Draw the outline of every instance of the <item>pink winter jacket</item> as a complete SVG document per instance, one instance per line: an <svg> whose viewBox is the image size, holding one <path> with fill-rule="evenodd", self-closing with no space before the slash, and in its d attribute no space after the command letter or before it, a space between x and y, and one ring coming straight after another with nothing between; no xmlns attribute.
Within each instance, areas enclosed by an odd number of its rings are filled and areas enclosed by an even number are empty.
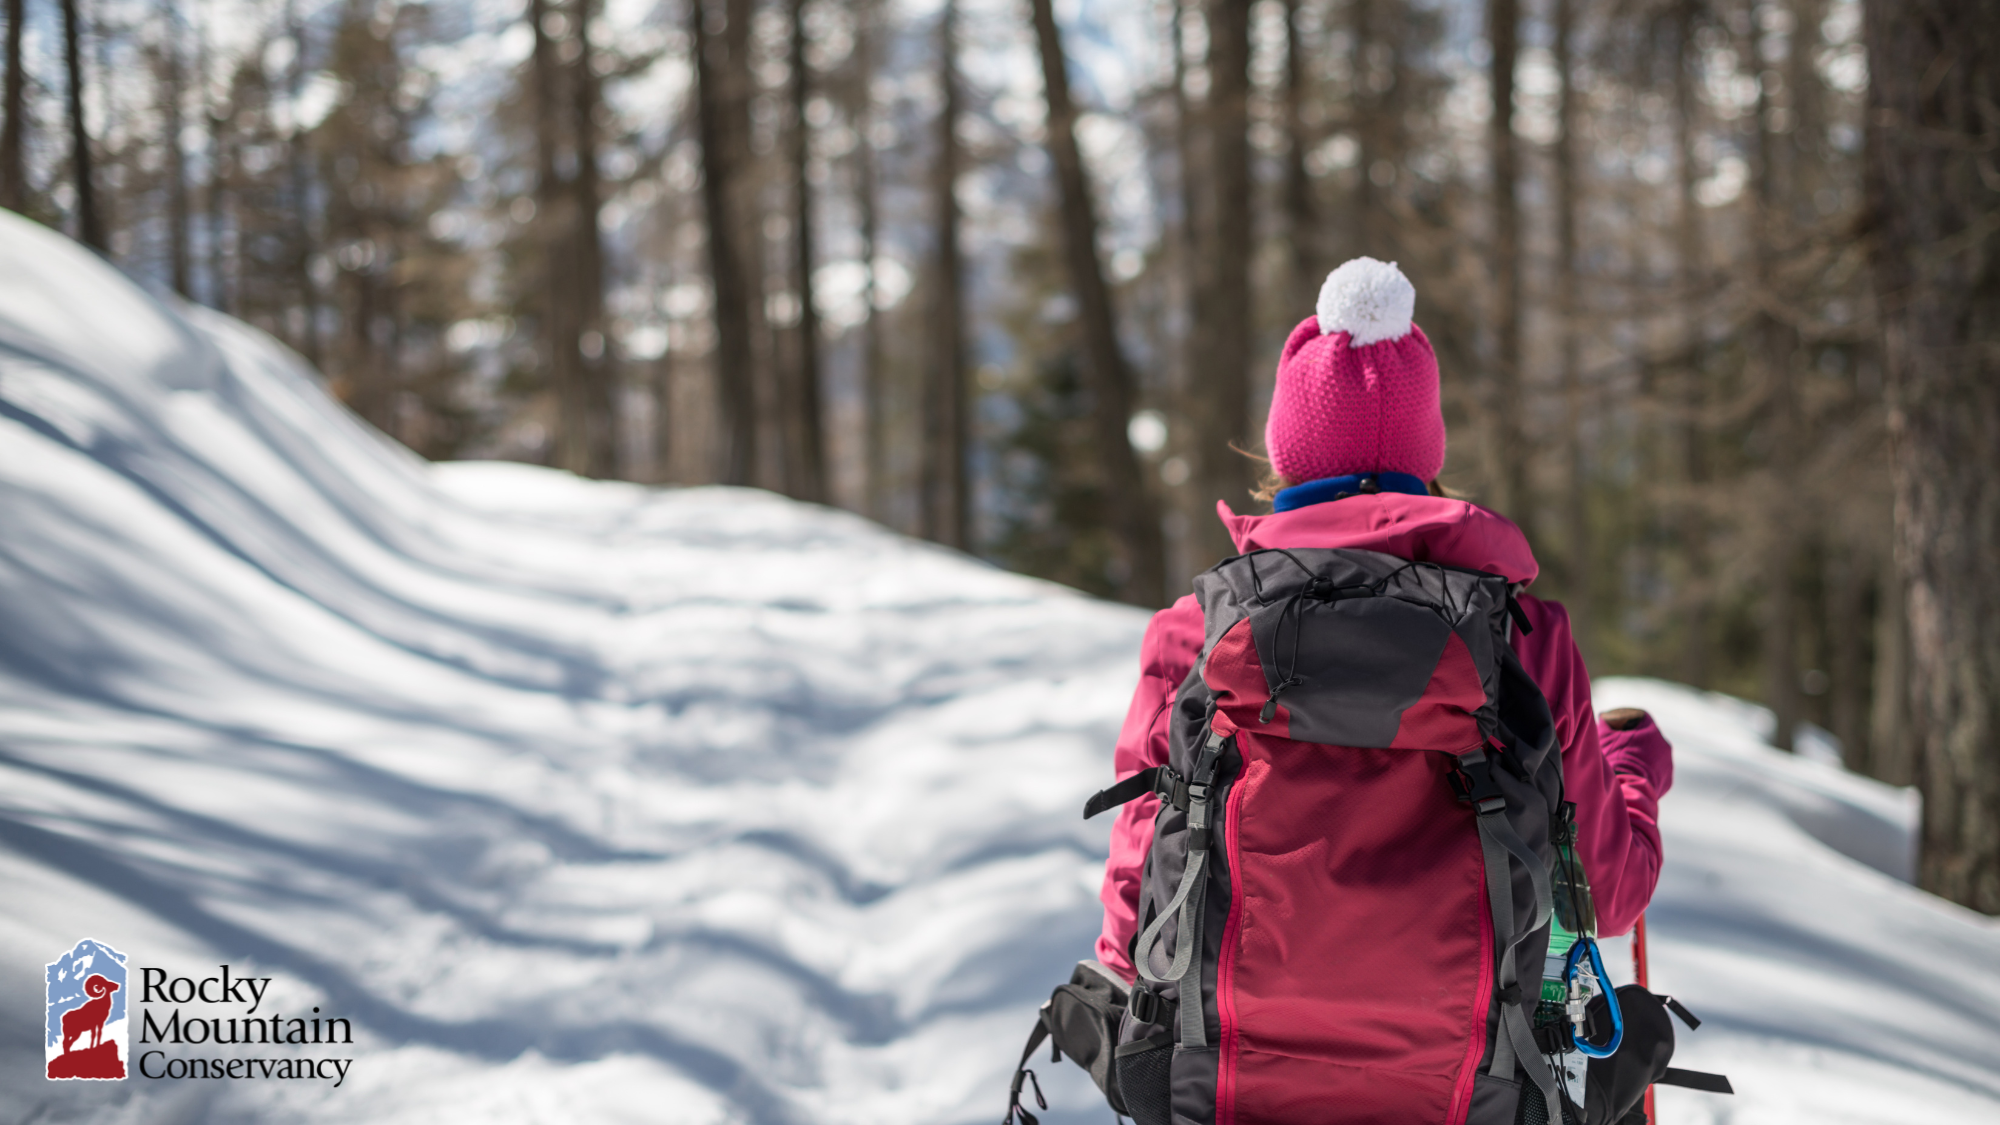
<svg viewBox="0 0 2000 1125"><path fill-rule="evenodd" d="M1622 732L1600 724L1592 708L1588 677L1561 604L1524 596L1520 600L1533 632L1514 632L1515 651L1550 703L1562 749L1566 797L1577 804L1580 856L1591 884L1601 934L1616 935L1631 929L1651 898L1662 861L1657 805L1672 783L1672 749L1650 719ZM1494 512L1456 499L1381 492L1322 503L1268 516L1238 516L1220 502L1217 508L1239 551L1276 547L1369 549L1408 559L1486 571L1520 584L1535 578L1539 569L1518 527ZM1140 680L1115 748L1115 769L1119 779L1168 760L1168 715L1176 692L1198 657L1204 629L1200 606L1190 594L1154 616L1142 641ZM1104 922L1096 948L1097 959L1129 979L1136 975L1127 952L1135 929L1141 874L1159 802L1149 795L1124 805L1114 825L1102 891Z"/></svg>

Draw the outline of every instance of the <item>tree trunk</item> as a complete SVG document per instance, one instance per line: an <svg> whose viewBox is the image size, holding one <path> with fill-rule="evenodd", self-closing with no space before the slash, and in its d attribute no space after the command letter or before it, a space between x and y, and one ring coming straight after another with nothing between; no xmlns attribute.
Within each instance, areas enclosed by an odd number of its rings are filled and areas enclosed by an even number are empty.
<svg viewBox="0 0 2000 1125"><path fill-rule="evenodd" d="M92 166L91 146L84 119L83 90L84 81L80 49L81 29L76 0L62 0L65 62L68 80L68 110L71 146L71 167L76 196L79 241L102 255L108 248L98 209Z"/></svg>
<svg viewBox="0 0 2000 1125"><path fill-rule="evenodd" d="M215 308L225 313L232 313L235 305L226 246L226 226L229 218L228 175L234 159L230 138L234 121L234 109L220 107L211 101L212 82L208 22L205 17L199 27L198 52L203 111L209 138L208 178L204 189L206 270L209 284L209 298Z"/></svg>
<svg viewBox="0 0 2000 1125"><path fill-rule="evenodd" d="M290 220L295 245L291 263L301 303L303 327L300 349L314 368L323 368L324 358L319 330L317 284L312 275L313 247L310 204L309 145L304 132L294 121L286 143ZM296 108L303 95L306 60L305 26L290 3L285 13L285 21L294 49L287 85L290 104Z"/></svg>
<svg viewBox="0 0 2000 1125"><path fill-rule="evenodd" d="M807 51L806 0L790 0L791 41L790 46L794 250L795 291L799 302L795 377L788 404L793 447L785 459L792 472L792 496L812 502L825 502L827 495L819 348L819 325L814 298L813 270L815 263L813 196L810 180L811 127L806 115L811 88Z"/></svg>
<svg viewBox="0 0 2000 1125"><path fill-rule="evenodd" d="M602 203L597 114L601 102L599 77L595 73L590 31L595 15L593 0L571 0L571 30L579 47L568 76L571 99L570 131L574 139L575 174L570 184L570 230L572 277L567 296L575 302L574 322L577 332L576 375L579 381L577 437L581 444L572 459L577 471L594 478L609 478L618 474L615 363L604 312L605 258L599 222Z"/></svg>
<svg viewBox="0 0 2000 1125"><path fill-rule="evenodd" d="M581 329L576 316L574 244L569 235L573 202L560 168L561 147L568 128L561 102L562 75L555 38L550 29L558 17L546 0L529 0L528 16L533 34L531 65L534 81L537 174L535 228L542 256L540 313L549 384L555 394L557 414L552 461L556 466L576 472L585 472L583 421L586 409L581 376Z"/></svg>
<svg viewBox="0 0 2000 1125"><path fill-rule="evenodd" d="M1892 558L1879 572L1867 774L1891 785L1906 786L1916 782L1908 720L1910 707L1908 641L1905 619L1906 595L1899 568Z"/></svg>
<svg viewBox="0 0 2000 1125"><path fill-rule="evenodd" d="M736 258L742 270L742 315L748 331L748 362L741 376L747 383L757 437L749 484L783 491L786 450L780 349L772 331L767 310L770 242L765 231L770 161L757 151L753 140L761 133L755 115L760 87L757 67L755 25L760 0L725 0L726 21L721 40L723 51L717 71L722 93L722 130L718 141L727 150L734 225L727 234L736 242Z"/></svg>
<svg viewBox="0 0 2000 1125"><path fill-rule="evenodd" d="M877 169L873 137L875 118L872 82L876 65L876 46L881 6L873 0L866 0L857 15L855 127L859 135L855 155L863 273L861 340L864 480L861 497L862 511L875 519L886 521L889 511L885 373L883 369L880 324L876 309L877 295L876 259L878 230Z"/></svg>
<svg viewBox="0 0 2000 1125"><path fill-rule="evenodd" d="M1518 189L1518 149L1512 123L1514 76L1517 56L1519 0L1487 0L1487 36L1492 50L1489 77L1492 106L1488 129L1493 224L1490 275L1492 279L1493 363L1491 380L1493 449L1490 460L1497 474L1498 504L1532 539L1533 508L1528 493L1529 448L1526 435L1522 356L1522 275Z"/></svg>
<svg viewBox="0 0 2000 1125"><path fill-rule="evenodd" d="M1826 0L1790 0L1788 5L1792 19L1786 75L1792 118L1787 147L1791 154L1789 179L1786 185L1786 197L1802 215L1817 220L1814 196L1831 170L1824 140L1826 132L1825 82L1817 70L1824 45L1823 25L1826 15Z"/></svg>
<svg viewBox="0 0 2000 1125"><path fill-rule="evenodd" d="M1869 770L1867 737L1862 721L1868 686L1865 681L1867 630L1865 573L1855 550L1843 543L1827 549L1825 576L1829 692L1829 728L1842 745L1845 764L1852 771L1865 774Z"/></svg>
<svg viewBox="0 0 2000 1125"><path fill-rule="evenodd" d="M1182 364L1188 372L1206 370L1202 309L1199 293L1205 278L1201 267L1202 249L1208 228L1208 212L1205 201L1207 186L1202 171L1207 166L1202 156L1203 131L1188 91L1188 57L1183 23L1189 13L1188 0L1173 0L1171 33L1173 99L1181 211L1179 251L1181 255L1178 273L1182 279L1188 311L1188 335Z"/></svg>
<svg viewBox="0 0 2000 1125"><path fill-rule="evenodd" d="M1175 510L1172 565L1169 580L1176 590L1185 589L1192 575L1210 566L1214 549L1212 502L1203 503L1206 481L1199 471L1204 428L1195 423L1206 410L1201 379L1213 368L1210 326L1207 319L1205 248L1210 233L1205 123L1190 93L1190 61L1186 30L1198 0L1170 0L1170 36L1176 177L1180 211L1173 247L1174 261L1172 299L1181 310L1182 330L1169 395L1173 425L1169 432L1181 479L1169 495L1168 504Z"/></svg>
<svg viewBox="0 0 2000 1125"><path fill-rule="evenodd" d="M1678 331L1686 354L1673 413L1677 416L1681 482L1685 490L1675 511L1686 574L1679 606L1682 635L1680 674L1683 683L1706 688L1710 679L1709 605L1713 594L1705 497L1708 484L1705 419L1708 396L1706 326L1701 305L1708 288L1703 212L1696 192L1700 176L1697 160L1698 103L1694 20L1697 0L1679 0L1674 10L1673 49L1677 180L1676 250L1680 312Z"/></svg>
<svg viewBox="0 0 2000 1125"><path fill-rule="evenodd" d="M957 129L961 98L956 63L957 0L945 0L939 24L939 82L943 97L937 125L937 147L933 177L935 257L932 273L933 305L926 386L923 481L925 536L952 547L969 548L969 492L966 469L968 424L964 370L964 318L960 237L960 210L955 193L962 158Z"/></svg>
<svg viewBox="0 0 2000 1125"><path fill-rule="evenodd" d="M656 484L673 483L674 425L677 417L673 400L677 377L674 349L669 346L653 363L651 385L652 411L650 473L647 479Z"/></svg>
<svg viewBox="0 0 2000 1125"><path fill-rule="evenodd" d="M0 124L0 207L19 212L25 211L27 204L27 185L24 153L26 144L25 111L25 78L23 48L25 0L6 0L7 14L4 102L0 104L0 114L4 114L4 124Z"/></svg>
<svg viewBox="0 0 2000 1125"><path fill-rule="evenodd" d="M1355 185L1346 225L1347 256L1367 255L1386 258L1392 254L1383 243L1377 212L1378 205L1371 176L1372 162L1380 157L1383 147L1380 137L1382 123L1376 109L1378 98L1371 85L1376 6L1375 0L1350 0L1348 7L1349 28L1354 44L1349 95L1351 131L1356 141Z"/></svg>
<svg viewBox="0 0 2000 1125"><path fill-rule="evenodd" d="M1283 194L1288 257L1289 295L1283 319L1288 325L1301 319L1316 307L1318 291L1324 277L1324 263L1312 184L1306 165L1306 152L1310 144L1304 110L1309 98L1306 77L1307 54L1299 30L1300 0L1285 0L1286 53L1283 86L1283 104L1286 145Z"/></svg>
<svg viewBox="0 0 2000 1125"><path fill-rule="evenodd" d="M1989 914L2000 914L2000 592L1991 575L2000 551L2000 293L2000 194L1990 177L1990 155L2000 137L1990 109L2000 98L2000 23L1988 5L1930 0L1865 0L1864 31L1869 67L1867 177L1876 235L1871 243L1889 385L1897 563L1907 600L1909 717L1924 815L1920 884L1935 893Z"/></svg>
<svg viewBox="0 0 2000 1125"><path fill-rule="evenodd" d="M1568 477L1566 521L1567 529L1565 591L1572 633L1580 645L1589 648L1592 580L1588 485L1589 479L1584 440L1585 395L1580 370L1577 282L1577 218L1580 206L1577 160L1577 112L1572 43L1575 18L1575 0L1555 0L1553 59L1558 84L1557 133L1554 162L1557 257L1554 270L1557 291L1555 311L1559 319L1559 367L1566 414L1564 440Z"/></svg>
<svg viewBox="0 0 2000 1125"><path fill-rule="evenodd" d="M1106 500L1129 571L1121 592L1125 601L1153 607L1164 603L1164 568L1159 516L1145 483L1143 466L1126 433L1134 399L1133 376L1117 336L1116 315L1096 245L1098 229L1093 198L1075 135L1075 109L1068 88L1066 62L1051 0L1030 0L1045 82L1047 144L1057 177L1066 269L1078 302L1086 383L1093 401L1092 415Z"/></svg>
<svg viewBox="0 0 2000 1125"><path fill-rule="evenodd" d="M703 197L708 229L706 243L710 270L716 338L711 363L724 434L717 472L723 484L751 485L756 471L758 427L753 378L754 350L745 267L741 259L733 146L726 138L730 94L723 73L728 67L709 34L705 17L706 0L691 0L690 21L696 77L697 130L702 151Z"/></svg>
<svg viewBox="0 0 2000 1125"><path fill-rule="evenodd" d="M651 387L654 406L651 431L651 470L648 479L655 484L677 483L674 459L677 442L675 428L681 419L675 399L680 376L677 353L685 338L669 330L666 337L667 345L653 365ZM685 199L678 192L663 196L654 206L654 221L659 229L673 237L683 228ZM659 273L655 274L662 289L672 286L680 273L678 263L671 259L662 263ZM685 127L685 122L675 122L676 131Z"/></svg>
<svg viewBox="0 0 2000 1125"><path fill-rule="evenodd" d="M172 0L163 4L165 84L164 94L166 126L163 139L167 147L166 173L168 177L168 215L171 288L183 298L192 299L190 256L190 216L185 149L182 140L185 89L179 15Z"/></svg>
<svg viewBox="0 0 2000 1125"><path fill-rule="evenodd" d="M1203 201L1206 225L1197 267L1204 275L1198 288L1197 318L1203 325L1203 349L1189 377L1196 481L1196 569L1203 569L1235 551L1232 541L1211 512L1217 499L1242 505L1252 478L1249 465L1231 446L1251 441L1248 415L1249 377L1254 335L1249 266L1252 244L1249 124L1250 0L1209 0L1207 7L1209 95L1204 117L1206 182Z"/></svg>
<svg viewBox="0 0 2000 1125"><path fill-rule="evenodd" d="M1796 330L1779 316L1778 244L1786 225L1778 174L1771 81L1761 83L1756 108L1757 148L1754 267L1755 298L1759 306L1752 337L1766 391L1767 463L1772 480L1780 485L1769 489L1763 527L1763 654L1766 701L1774 716L1773 745L1791 750L1802 707L1797 651L1798 622L1793 578L1798 549L1797 501L1780 486L1795 480L1798 465L1799 413L1793 368L1798 342ZM1751 57L1761 54L1753 37Z"/></svg>

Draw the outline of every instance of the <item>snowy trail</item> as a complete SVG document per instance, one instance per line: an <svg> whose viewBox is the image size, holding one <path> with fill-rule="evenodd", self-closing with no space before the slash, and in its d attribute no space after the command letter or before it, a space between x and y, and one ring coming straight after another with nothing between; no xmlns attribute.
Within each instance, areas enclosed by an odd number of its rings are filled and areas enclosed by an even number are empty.
<svg viewBox="0 0 2000 1125"><path fill-rule="evenodd" d="M73 1120L972 1122L993 1119L1035 1003L1091 945L1105 828L1075 815L1106 774L1144 616L898 537L854 517L745 490L646 491L512 465L425 465L351 419L287 352L213 313L169 310L63 240L5 214L0 218L0 825L0 1117ZM1654 913L1656 979L1711 1021L1684 1046L1686 1065L1729 1071L1742 1095L1662 1094L1668 1122L2000 1121L2000 928L1883 875L1907 864L1910 806L1900 793L1758 745L1753 711L1666 685L1612 680L1602 697L1652 707L1681 748L1678 784L1666 807L1669 866ZM230 964L274 976L273 1003L354 1018L357 1061L346 1083L197 1082L49 1083L41 1078L41 966L86 935L178 972ZM1048 1082L1055 1122L1109 1121L1077 1071Z"/></svg>

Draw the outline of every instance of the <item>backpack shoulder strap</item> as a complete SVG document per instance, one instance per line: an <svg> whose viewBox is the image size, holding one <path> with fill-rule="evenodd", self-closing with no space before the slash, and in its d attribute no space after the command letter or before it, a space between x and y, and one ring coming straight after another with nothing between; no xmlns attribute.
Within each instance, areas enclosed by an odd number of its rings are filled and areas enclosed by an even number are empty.
<svg viewBox="0 0 2000 1125"><path fill-rule="evenodd" d="M1480 838L1495 944L1495 981L1501 1012L1488 1073L1511 1083L1518 1062L1542 1091L1547 1106L1559 1104L1555 1080L1534 1040L1516 962L1517 947L1525 937L1547 925L1553 911L1552 887L1546 864L1529 848L1506 818L1507 801L1491 774L1493 766L1484 747L1458 755L1460 796L1473 806ZM1534 920L1526 930L1516 933L1511 862L1518 862L1529 875L1536 898Z"/></svg>
<svg viewBox="0 0 2000 1125"><path fill-rule="evenodd" d="M1210 822L1208 802L1217 765L1229 739L1211 726L1196 764L1188 792L1188 855L1179 885L1168 904L1138 938L1133 960L1139 976L1154 984L1178 984L1180 988L1180 1045L1192 1048L1207 1047L1203 1010L1199 998L1200 952L1202 948ZM1178 918L1174 957L1165 975L1156 975L1151 968L1151 955L1169 918Z"/></svg>

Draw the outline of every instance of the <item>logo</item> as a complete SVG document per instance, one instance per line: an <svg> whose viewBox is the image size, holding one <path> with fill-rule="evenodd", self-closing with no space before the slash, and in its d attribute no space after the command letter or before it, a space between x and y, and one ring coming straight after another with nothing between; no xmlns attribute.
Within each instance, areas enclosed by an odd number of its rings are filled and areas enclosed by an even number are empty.
<svg viewBox="0 0 2000 1125"><path fill-rule="evenodd" d="M46 967L47 985L45 1009L47 1076L51 1080L125 1079L128 1036L126 955L102 943L87 938Z"/></svg>

